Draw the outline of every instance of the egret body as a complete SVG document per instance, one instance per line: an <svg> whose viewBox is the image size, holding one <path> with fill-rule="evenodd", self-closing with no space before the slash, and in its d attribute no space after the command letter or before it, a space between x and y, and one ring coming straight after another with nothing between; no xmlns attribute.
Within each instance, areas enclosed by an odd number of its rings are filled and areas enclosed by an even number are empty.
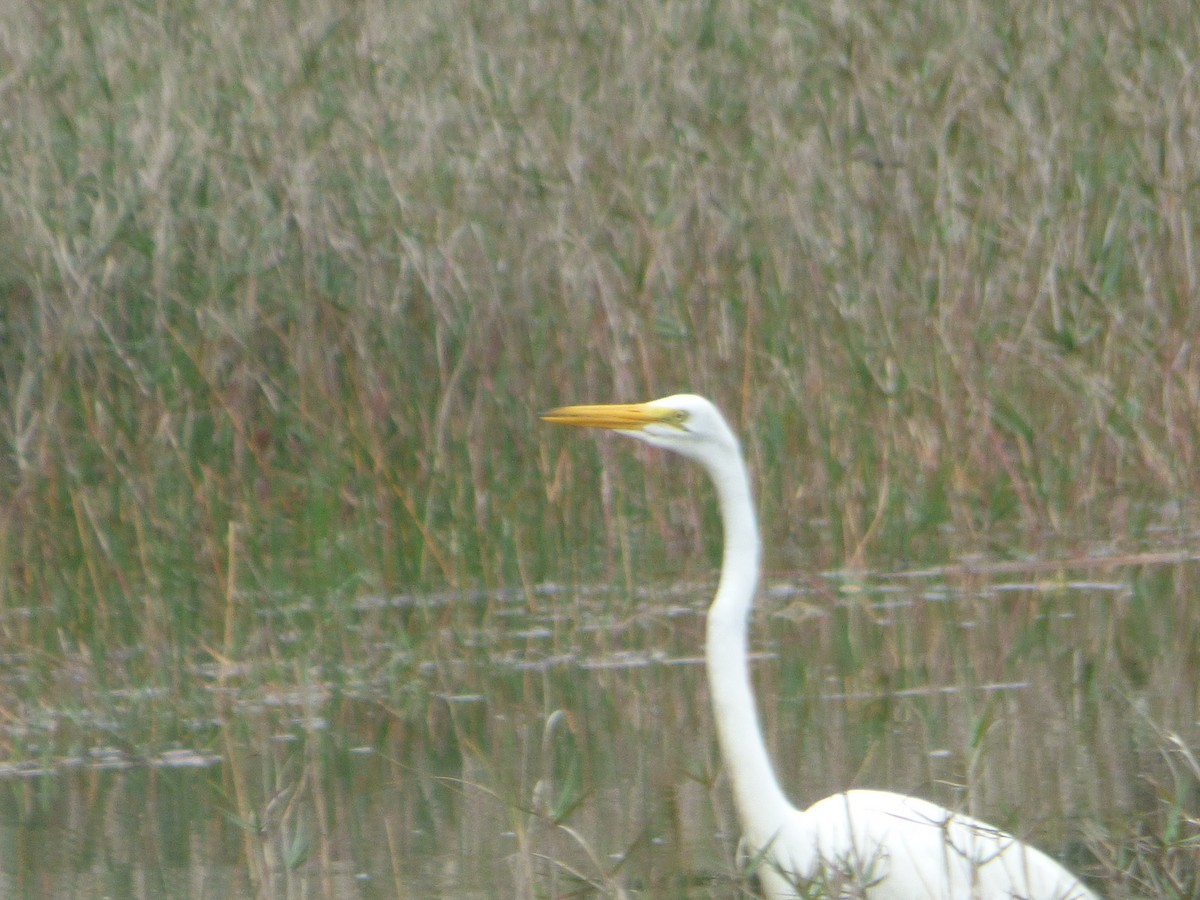
<svg viewBox="0 0 1200 900"><path fill-rule="evenodd" d="M551 423L609 429L690 458L704 466L716 488L724 534L722 566L718 588L708 612L706 631L707 675L722 758L727 769L743 831L743 843L770 900L820 895L888 900L1097 900L1078 878L1041 851L988 824L915 797L885 791L856 789L834 794L801 811L790 803L777 780L760 728L748 665L748 620L759 578L761 544L748 476L738 440L716 407L703 397L683 393L640 404L561 407L542 416Z"/></svg>

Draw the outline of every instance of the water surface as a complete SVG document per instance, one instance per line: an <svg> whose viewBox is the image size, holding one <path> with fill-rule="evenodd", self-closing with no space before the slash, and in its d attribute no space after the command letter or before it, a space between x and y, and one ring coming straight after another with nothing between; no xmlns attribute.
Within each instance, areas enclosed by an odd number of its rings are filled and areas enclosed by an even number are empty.
<svg viewBox="0 0 1200 900"><path fill-rule="evenodd" d="M78 749L29 757L0 768L0 895L7 897L510 897L612 895L738 897L746 890L734 867L737 826L716 749L700 654L709 584L666 585L631 596L550 586L512 595L360 599L355 606L364 623L413 631L417 609L425 644L399 639L371 664L297 668L287 680L198 673L213 699L211 718L123 726L131 706L109 699L112 721L84 728L85 711L47 710L48 721L76 721ZM1085 875L1106 872L1096 835L1159 820L1174 791L1187 795L1180 748L1197 746L1195 561L1146 558L1142 562L963 569L891 576L772 579L763 592L753 628L754 672L767 739L787 790L799 805L853 785L912 792L984 817L1042 846Z"/></svg>

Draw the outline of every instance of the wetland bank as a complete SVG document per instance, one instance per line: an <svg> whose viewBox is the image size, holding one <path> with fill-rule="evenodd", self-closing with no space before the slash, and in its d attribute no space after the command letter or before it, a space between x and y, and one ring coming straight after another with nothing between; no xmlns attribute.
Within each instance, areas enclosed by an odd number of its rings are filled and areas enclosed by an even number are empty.
<svg viewBox="0 0 1200 900"><path fill-rule="evenodd" d="M105 3L0 4L0 127L0 875L4 896L743 896L732 861L737 833L715 750L698 654L720 546L712 496L695 472L600 441L568 441L537 425L536 413L562 402L640 400L686 388L715 398L743 437L762 514L768 576L750 637L764 726L784 784L798 803L856 784L911 791L978 814L1059 855L1106 896L1196 896L1197 586L1200 413L1195 205L1200 141L1200 36L1192 4L921 5L482 3Z"/></svg>

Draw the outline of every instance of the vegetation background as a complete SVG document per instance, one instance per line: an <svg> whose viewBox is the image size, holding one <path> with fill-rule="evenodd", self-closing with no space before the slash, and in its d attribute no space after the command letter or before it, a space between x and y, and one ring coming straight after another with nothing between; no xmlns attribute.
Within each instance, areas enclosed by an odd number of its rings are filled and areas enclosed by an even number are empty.
<svg viewBox="0 0 1200 900"><path fill-rule="evenodd" d="M1014 2L484 2L77 0L0 6L0 655L15 663L1 712L10 722L33 722L50 705L106 703L148 745L172 733L171 711L208 701L206 666L255 659L290 680L296 663L363 666L403 693L457 620L489 614L473 603L399 621L365 615L370 599L448 590L453 597L533 596L540 583L706 574L717 559L713 508L694 471L541 426L536 413L559 403L637 400L686 389L714 397L742 432L761 498L770 570L781 572L938 565L972 553L1045 556L1194 543L1200 475L1200 259L1200 19L1189 1ZM22 727L0 739L11 756L56 745ZM137 689L136 715L112 697Z"/></svg>

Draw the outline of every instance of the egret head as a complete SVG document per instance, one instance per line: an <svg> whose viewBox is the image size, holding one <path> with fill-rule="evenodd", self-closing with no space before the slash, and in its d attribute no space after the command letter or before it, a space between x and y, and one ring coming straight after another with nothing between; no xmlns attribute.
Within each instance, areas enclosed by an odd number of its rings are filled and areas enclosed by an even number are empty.
<svg viewBox="0 0 1200 900"><path fill-rule="evenodd" d="M636 438L654 446L673 451L699 462L711 469L721 461L740 454L738 442L719 410L707 399L693 394L678 394L638 404L597 405L560 407L543 414L542 419L557 424L605 428Z"/></svg>

